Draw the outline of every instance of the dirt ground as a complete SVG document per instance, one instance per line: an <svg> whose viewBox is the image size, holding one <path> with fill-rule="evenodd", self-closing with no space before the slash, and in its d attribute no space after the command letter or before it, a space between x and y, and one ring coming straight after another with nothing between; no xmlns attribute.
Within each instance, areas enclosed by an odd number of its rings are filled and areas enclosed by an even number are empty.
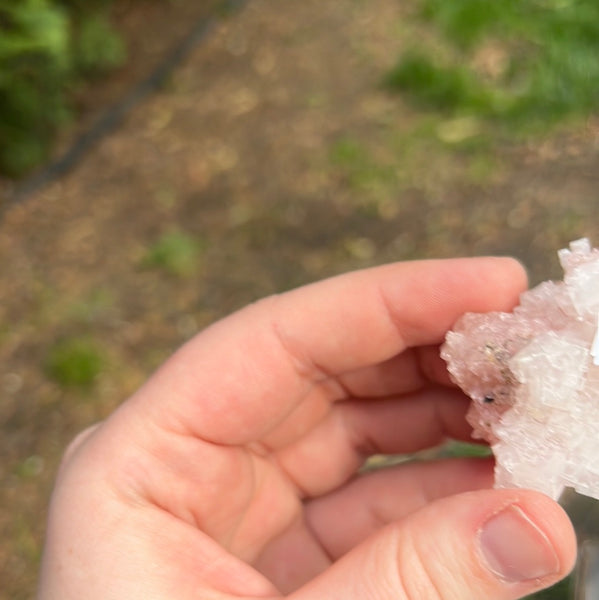
<svg viewBox="0 0 599 600"><path fill-rule="evenodd" d="M393 64L407 36L408 2L341 0L337 2L252 0L241 10L223 18L158 92L143 102L67 176L5 211L0 227L0 600L31 598L41 548L47 502L60 454L76 432L106 415L133 391L170 352L204 325L254 299L339 272L393 260L492 253L515 255L528 266L532 282L560 275L554 251L585 235L599 244L599 120L576 124L531 143L501 143L472 148L454 147L429 134L452 125L418 110L380 86L383 75ZM94 384L85 389L64 385L49 376L44 366L58 341L77 337L93 341L106 359ZM185 269L172 268L172 262L151 259L166 234L193 242L193 251ZM173 3L164 21L180 22L185 3ZM148 28L148 44L159 34Z"/></svg>

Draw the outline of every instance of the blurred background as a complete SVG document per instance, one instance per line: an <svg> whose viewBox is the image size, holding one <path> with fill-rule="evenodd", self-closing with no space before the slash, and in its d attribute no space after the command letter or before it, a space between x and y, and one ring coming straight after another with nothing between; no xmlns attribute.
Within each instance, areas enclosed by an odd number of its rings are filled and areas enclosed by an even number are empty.
<svg viewBox="0 0 599 600"><path fill-rule="evenodd" d="M60 454L77 431L104 417L142 382L174 349L208 323L257 298L344 271L395 260L487 254L516 255L528 268L532 284L561 276L555 250L584 235L599 245L599 5L593 0L384 0L201 2L181 0L0 0L0 573L0 600L31 598L37 575L48 499ZM563 587L544 594L542 598L566 598Z"/></svg>

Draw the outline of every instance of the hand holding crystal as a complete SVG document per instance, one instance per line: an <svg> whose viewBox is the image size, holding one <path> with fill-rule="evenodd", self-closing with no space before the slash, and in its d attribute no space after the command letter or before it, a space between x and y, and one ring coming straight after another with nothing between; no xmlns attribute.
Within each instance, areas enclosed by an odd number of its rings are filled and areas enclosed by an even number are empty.
<svg viewBox="0 0 599 600"><path fill-rule="evenodd" d="M526 283L523 271L515 261L491 258L403 263L348 274L255 303L206 329L185 345L103 423L79 436L68 450L60 470L52 502L38 598L42 600L150 599L155 600L241 599L343 600L513 600L553 583L568 573L574 563L575 541L567 516L553 500L538 492L514 489L492 490L492 462L483 458L410 463L373 472L359 472L365 459L377 453L406 453L437 445L447 437L469 439L470 428L464 419L469 400L451 383L438 349L446 332L462 313L511 310Z"/></svg>

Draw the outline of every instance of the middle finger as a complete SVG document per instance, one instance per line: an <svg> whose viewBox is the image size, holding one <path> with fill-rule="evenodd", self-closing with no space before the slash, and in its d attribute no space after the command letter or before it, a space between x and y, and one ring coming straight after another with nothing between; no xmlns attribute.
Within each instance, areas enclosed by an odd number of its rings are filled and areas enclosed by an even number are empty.
<svg viewBox="0 0 599 600"><path fill-rule="evenodd" d="M294 484L300 497L315 497L331 491L344 483L354 475L365 459L374 454L400 454L413 452L440 444L447 438L469 439L471 430L464 417L470 401L458 390L435 385L405 396L373 399L355 399L330 405L323 413L321 420L294 442L272 452L271 457Z"/></svg>

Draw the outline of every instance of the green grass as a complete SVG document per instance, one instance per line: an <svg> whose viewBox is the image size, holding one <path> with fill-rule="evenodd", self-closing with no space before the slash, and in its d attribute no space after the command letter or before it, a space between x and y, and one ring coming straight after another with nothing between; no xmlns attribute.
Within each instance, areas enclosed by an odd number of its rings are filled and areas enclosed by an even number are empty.
<svg viewBox="0 0 599 600"><path fill-rule="evenodd" d="M389 204L396 194L401 182L398 164L388 140L381 139L377 140L370 139L367 143L357 137L347 135L335 141L328 149L327 167L339 185L352 193L356 209L362 211L366 216L381 215Z"/></svg>
<svg viewBox="0 0 599 600"><path fill-rule="evenodd" d="M102 14L92 14L81 22L74 38L76 48L73 59L76 69L82 74L87 76L103 74L125 63L127 52L123 39L114 30L106 15Z"/></svg>
<svg viewBox="0 0 599 600"><path fill-rule="evenodd" d="M105 358L104 353L97 343L90 339L82 337L75 337L60 341L49 349L45 362L45 370L48 376L62 387L69 388L90 388L105 366Z"/></svg>
<svg viewBox="0 0 599 600"><path fill-rule="evenodd" d="M109 318L115 305L115 298L112 290L105 288L96 288L81 298L76 299L72 304L66 306L66 318L73 323L86 324L95 323Z"/></svg>
<svg viewBox="0 0 599 600"><path fill-rule="evenodd" d="M164 234L148 248L142 262L143 266L162 270L175 277L187 277L192 275L198 267L203 247L202 243L188 234L178 231L173 231Z"/></svg>
<svg viewBox="0 0 599 600"><path fill-rule="evenodd" d="M126 57L125 43L113 27L109 18L110 0L81 1L74 0L0 0L0 172L15 177L22 176L47 158L56 132L69 122L72 112L70 94L92 75L99 75L122 64Z"/></svg>
<svg viewBox="0 0 599 600"><path fill-rule="evenodd" d="M43 458L37 455L33 455L24 459L17 464L13 471L16 476L22 479L30 479L39 475L42 471L44 466L44 462Z"/></svg>
<svg viewBox="0 0 599 600"><path fill-rule="evenodd" d="M386 78L387 86L405 93L420 106L424 105L451 115L474 115L505 126L510 133L517 131L536 132L569 118L584 117L596 111L599 105L599 4L594 0L503 0L499 2L484 0L421 0L419 16L430 37L426 46L414 42L404 53Z"/></svg>
<svg viewBox="0 0 599 600"><path fill-rule="evenodd" d="M452 440L447 443L442 453L444 457L486 457L492 454L489 446L480 444Z"/></svg>
<svg viewBox="0 0 599 600"><path fill-rule="evenodd" d="M366 146L357 139L348 136L335 141L330 150L330 160L332 165L340 171L351 188L361 191L373 190L393 184L395 177L392 167L374 158Z"/></svg>
<svg viewBox="0 0 599 600"><path fill-rule="evenodd" d="M424 50L413 48L405 53L398 64L389 74L386 80L388 85L410 93L422 104L428 107L452 111L458 110L484 112L488 111L492 100L490 96L476 80L474 74L462 66L436 64L434 59Z"/></svg>

